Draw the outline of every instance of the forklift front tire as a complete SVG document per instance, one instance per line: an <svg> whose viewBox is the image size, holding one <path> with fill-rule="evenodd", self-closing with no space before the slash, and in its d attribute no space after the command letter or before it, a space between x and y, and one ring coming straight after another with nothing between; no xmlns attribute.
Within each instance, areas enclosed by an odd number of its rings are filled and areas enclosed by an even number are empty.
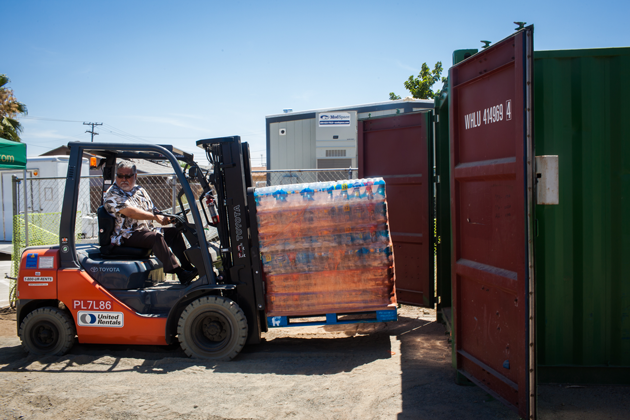
<svg viewBox="0 0 630 420"><path fill-rule="evenodd" d="M232 300L219 296L204 296L190 303L183 312L179 320L177 331L181 347L189 357L204 359L231 360L241 351L247 339L248 327L246 318L240 307Z"/></svg>
<svg viewBox="0 0 630 420"><path fill-rule="evenodd" d="M58 308L52 307L44 307L35 310L27 315L22 322L20 326L19 334L22 344L26 351L33 355L49 355L60 356L64 354L71 348L74 343L76 332L75 326L71 317L65 312Z"/></svg>

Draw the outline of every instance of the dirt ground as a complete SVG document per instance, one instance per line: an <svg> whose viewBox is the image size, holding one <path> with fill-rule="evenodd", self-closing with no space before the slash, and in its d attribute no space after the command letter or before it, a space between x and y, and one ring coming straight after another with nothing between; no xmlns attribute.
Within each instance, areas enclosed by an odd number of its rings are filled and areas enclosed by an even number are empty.
<svg viewBox="0 0 630 420"><path fill-rule="evenodd" d="M311 327L275 329L266 334L264 343L246 347L234 361L213 363L188 359L179 347L88 345L75 345L69 354L61 357L33 358L24 353L16 336L15 313L0 309L0 419L205 419L209 420L252 419L518 419L517 414L474 386L458 386L454 382L450 345L444 326L435 321L435 311L404 306L399 309L399 322L335 327ZM539 386L539 419L626 419L630 417L630 387L568 387L564 385Z"/></svg>

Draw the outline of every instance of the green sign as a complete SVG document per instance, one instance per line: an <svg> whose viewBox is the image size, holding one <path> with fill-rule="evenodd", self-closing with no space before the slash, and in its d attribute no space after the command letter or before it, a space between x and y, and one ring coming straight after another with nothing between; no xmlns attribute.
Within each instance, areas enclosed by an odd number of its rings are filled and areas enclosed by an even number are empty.
<svg viewBox="0 0 630 420"><path fill-rule="evenodd" d="M0 139L0 169L16 169L21 170L26 168L26 144Z"/></svg>

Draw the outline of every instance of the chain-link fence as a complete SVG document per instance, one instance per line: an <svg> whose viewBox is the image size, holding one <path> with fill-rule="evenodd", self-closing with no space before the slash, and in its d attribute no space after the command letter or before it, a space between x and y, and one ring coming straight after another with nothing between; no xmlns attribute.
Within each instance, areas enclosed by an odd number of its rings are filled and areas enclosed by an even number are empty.
<svg viewBox="0 0 630 420"><path fill-rule="evenodd" d="M331 181L335 181L347 179L358 179L358 168L337 168L335 169L316 169L272 170L256 170L252 171L253 184L257 187L318 182Z"/></svg>
<svg viewBox="0 0 630 420"><path fill-rule="evenodd" d="M13 175L12 187L13 205L13 234L12 239L13 247L11 277L16 278L22 252L27 246L50 245L59 244L59 232L66 177L33 177L21 178ZM96 212L102 201L102 191L108 187L103 184L103 176L86 176L81 178L78 195L75 231L77 243L97 243L99 226ZM310 170L280 170L252 171L254 183L256 187L349 179L356 179L359 171L355 168L342 169ZM159 174L138 174L137 183L147 190L156 207L166 213L177 213L181 210L176 198L181 186L174 173L161 173ZM218 238L215 228L208 228L205 235L210 241ZM190 183L196 198L202 193L202 187L197 183ZM189 207L185 195L181 200L184 207ZM15 302L15 296L10 296L10 301ZM203 213L198 200L196 204Z"/></svg>

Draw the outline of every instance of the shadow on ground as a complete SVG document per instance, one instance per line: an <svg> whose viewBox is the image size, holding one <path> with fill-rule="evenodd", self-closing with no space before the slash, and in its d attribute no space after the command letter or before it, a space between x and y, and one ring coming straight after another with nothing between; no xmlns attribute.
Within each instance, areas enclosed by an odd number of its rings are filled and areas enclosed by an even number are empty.
<svg viewBox="0 0 630 420"><path fill-rule="evenodd" d="M75 345L69 354L61 357L29 357L22 349L16 336L0 337L0 371L25 372L34 371L46 373L136 372L146 374L162 374L190 369L201 371L287 375L330 375L342 372L361 372L360 368L379 360L392 359L386 366L399 370L402 402L398 419L431 419L518 419L516 413L475 386L460 386L455 384L455 372L451 364L451 347L444 326L434 321L401 315L398 322L383 324L368 324L328 327L306 333L294 328L283 329L260 344L248 346L232 362L206 362L187 358L178 346ZM539 389L539 418L544 420L553 419L630 419L630 387L555 385L541 385Z"/></svg>
<svg viewBox="0 0 630 420"><path fill-rule="evenodd" d="M255 345L246 346L242 352L232 361L204 361L188 358L177 344L169 346L146 346L75 344L69 353L63 356L30 356L22 349L17 338L12 340L13 345L3 345L0 354L0 371L27 371L32 370L55 373L72 372L131 371L162 374L187 369L194 366L213 370L217 372L273 374L282 375L324 375L351 371L359 366L368 364L378 359L391 358L389 334L382 332L369 335L339 338L278 338Z"/></svg>
<svg viewBox="0 0 630 420"><path fill-rule="evenodd" d="M455 372L451 364L451 346L444 326L434 321L430 322L406 318L401 318L399 324L390 332L397 336L401 343L401 354L402 412L398 415L398 419L430 420L465 419L519 419L516 413L475 386L460 386L455 383Z"/></svg>

